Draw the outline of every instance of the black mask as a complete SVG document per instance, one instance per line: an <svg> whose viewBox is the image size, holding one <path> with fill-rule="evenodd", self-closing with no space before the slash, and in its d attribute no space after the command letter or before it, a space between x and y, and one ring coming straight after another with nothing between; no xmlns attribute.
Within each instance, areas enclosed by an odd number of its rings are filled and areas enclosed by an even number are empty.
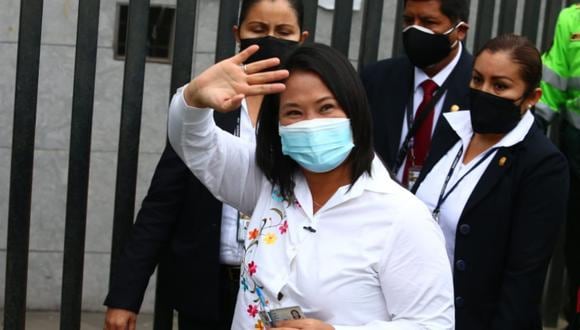
<svg viewBox="0 0 580 330"><path fill-rule="evenodd" d="M298 42L290 40L282 39L270 36L266 36L264 37L256 38L240 39L240 51L245 49L254 44L256 44L260 47L258 51L247 59L246 64L270 58L275 57L279 58L282 61L294 48L298 46Z"/></svg>
<svg viewBox="0 0 580 330"><path fill-rule="evenodd" d="M507 133L517 126L522 116L520 112L520 105L514 103L518 100L507 99L475 89L470 88L470 98L471 106L470 110L472 127L474 132L484 134L488 133L499 134L503 134Z"/></svg>
<svg viewBox="0 0 580 330"><path fill-rule="evenodd" d="M459 24L457 26L442 34L434 33L430 30L421 26L413 25L408 27L403 30L403 43L407 56L414 65L422 69L426 68L439 62L449 55L453 47L448 37L448 36Z"/></svg>

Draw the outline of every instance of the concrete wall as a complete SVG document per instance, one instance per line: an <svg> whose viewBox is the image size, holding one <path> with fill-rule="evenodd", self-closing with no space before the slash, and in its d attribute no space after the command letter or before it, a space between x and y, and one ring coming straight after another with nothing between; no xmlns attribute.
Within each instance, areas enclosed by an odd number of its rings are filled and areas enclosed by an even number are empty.
<svg viewBox="0 0 580 330"><path fill-rule="evenodd" d="M31 224L28 287L28 305L30 309L57 310L60 304L68 160L78 0L51 0L44 3L42 42L40 65ZM117 153L124 63L113 59L113 39L115 22L116 0L101 0L91 159L83 299L83 309L94 311L103 310L102 303L107 292L110 254ZM0 20L0 309L4 301L4 288L9 184L19 10L21 0L3 0ZM169 97L170 65L149 63L146 67L136 202L137 210L147 189L155 166L165 143L166 129L166 113ZM213 63L219 0L200 0L198 4L198 22L194 64L195 72L199 72ZM390 57L394 23L396 0L386 0L384 6L381 43L379 58ZM320 9L315 40L325 43L330 43L332 12ZM356 66L362 12L356 11L353 18L350 58ZM145 298L143 311L151 311L153 307L154 276ZM152 4L175 4L175 0L151 0ZM473 1L472 18L477 2Z"/></svg>

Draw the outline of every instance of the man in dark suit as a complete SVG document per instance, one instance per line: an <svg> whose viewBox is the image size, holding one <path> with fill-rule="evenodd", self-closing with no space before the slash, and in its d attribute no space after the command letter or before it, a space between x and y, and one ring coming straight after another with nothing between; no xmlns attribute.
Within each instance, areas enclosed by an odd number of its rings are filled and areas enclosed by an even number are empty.
<svg viewBox="0 0 580 330"><path fill-rule="evenodd" d="M376 151L400 182L405 186L410 188L418 176L429 151L432 136L442 130L441 126L448 125L443 121L438 120L443 112L467 109L469 105L468 94L472 68L472 56L467 52L462 44L468 29L469 3L465 0L406 0L403 16L404 25L403 40L406 56L380 61L364 69L361 76L366 89L374 124L374 140Z"/></svg>
<svg viewBox="0 0 580 330"><path fill-rule="evenodd" d="M174 309L178 311L179 329L229 329L239 285L239 260L224 263L224 239L221 235L223 217L226 212L223 204L217 200L191 172L168 143L157 166L147 195L138 214L130 239L126 243L117 268L113 269L109 293L105 302L107 306L106 329L134 329L136 320L149 279L158 263L162 261L168 265L164 285L171 288L169 295ZM249 121L249 117L243 117L240 110L227 114L215 113L214 117L218 126L231 133L240 129L236 123Z"/></svg>

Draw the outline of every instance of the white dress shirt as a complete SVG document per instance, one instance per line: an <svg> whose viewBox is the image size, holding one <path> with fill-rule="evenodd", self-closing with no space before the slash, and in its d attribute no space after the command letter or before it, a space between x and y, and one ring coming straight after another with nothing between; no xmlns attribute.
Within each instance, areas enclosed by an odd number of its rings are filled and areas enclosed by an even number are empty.
<svg viewBox="0 0 580 330"><path fill-rule="evenodd" d="M186 106L180 89L172 100L169 116L169 135L172 146L193 172L217 198L252 216L246 239L241 281L232 328L236 330L260 329L258 310L300 306L307 317L319 319L333 325L336 330L365 329L452 329L454 324L453 287L451 270L445 254L443 235L424 205L412 195L392 180L377 157L372 163L372 177L365 173L351 186L343 186L313 215L311 193L304 177L298 171L295 176L294 203L283 200L255 163L255 146L222 131L216 126L210 109L192 109ZM263 306L258 295L257 286L263 291Z"/></svg>
<svg viewBox="0 0 580 330"><path fill-rule="evenodd" d="M423 89L421 85L425 80L432 79L440 88L451 73L459 61L462 51L462 43L458 42L458 52L451 62L433 77L429 77L424 71L416 67L414 69L414 76L413 119L423 99ZM431 134L434 132L438 119L440 116L447 92L445 92L435 105L434 110L434 117ZM399 149L401 148L409 129L406 112L405 112L399 145ZM399 182L402 182L404 167L405 162L406 164L406 157L401 166L397 172L396 177Z"/></svg>
<svg viewBox="0 0 580 330"><path fill-rule="evenodd" d="M473 131L469 111L445 112L444 117L449 123L460 139L436 164L426 176L416 192L416 196L424 202L431 211L435 209L445 180L449 172L453 162L462 146L464 152L446 187L446 192L450 190L460 178L482 159L490 150L495 149L488 157L465 177L449 195L445 202L440 206L439 224L443 231L445 238L448 257L452 266L454 259L454 253L456 230L459 220L467 202L477 184L497 152L497 148L513 146L523 140L533 125L534 119L533 115L528 111L524 114L518 125L493 146L473 159L467 164L462 163L463 158L473 135Z"/></svg>
<svg viewBox="0 0 580 330"><path fill-rule="evenodd" d="M224 203L222 209L222 215L220 241L220 262L224 264L237 266L241 264L243 255L243 247L242 243L238 241L237 237L238 227L238 210ZM255 145L256 141L256 135L248 111L246 100L244 99L242 102L240 114L239 127L236 127L237 132L235 132L241 139Z"/></svg>

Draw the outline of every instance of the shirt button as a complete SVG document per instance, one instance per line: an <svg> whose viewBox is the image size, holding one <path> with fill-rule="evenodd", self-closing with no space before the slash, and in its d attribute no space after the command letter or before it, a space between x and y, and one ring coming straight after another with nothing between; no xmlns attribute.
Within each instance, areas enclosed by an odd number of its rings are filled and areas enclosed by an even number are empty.
<svg viewBox="0 0 580 330"><path fill-rule="evenodd" d="M464 306L465 302L464 298L459 296L455 298L455 306L458 308L460 308Z"/></svg>
<svg viewBox="0 0 580 330"><path fill-rule="evenodd" d="M459 226L459 232L463 235L465 236L469 234L471 230L471 229L470 225L466 224L463 224Z"/></svg>
<svg viewBox="0 0 580 330"><path fill-rule="evenodd" d="M466 262L464 260L460 259L456 261L455 265L457 270L461 271L465 271L466 269Z"/></svg>

